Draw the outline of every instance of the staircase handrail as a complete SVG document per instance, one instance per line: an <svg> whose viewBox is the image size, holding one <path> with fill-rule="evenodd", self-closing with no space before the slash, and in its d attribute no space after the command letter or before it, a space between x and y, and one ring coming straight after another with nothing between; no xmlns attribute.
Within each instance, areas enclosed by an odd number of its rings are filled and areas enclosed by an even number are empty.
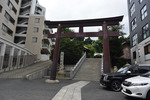
<svg viewBox="0 0 150 100"><path fill-rule="evenodd" d="M28 5L31 5L31 1L26 3L25 3L21 5L22 8Z"/></svg>
<svg viewBox="0 0 150 100"><path fill-rule="evenodd" d="M85 60L86 58L86 51L84 54L77 63L74 67L70 72L70 78L73 79L76 74Z"/></svg>
<svg viewBox="0 0 150 100"><path fill-rule="evenodd" d="M21 11L20 15L24 15L31 12L29 11L31 10L26 10L22 12Z"/></svg>
<svg viewBox="0 0 150 100"><path fill-rule="evenodd" d="M21 24L25 22L28 22L28 19L24 19L20 21L18 21L18 24Z"/></svg>

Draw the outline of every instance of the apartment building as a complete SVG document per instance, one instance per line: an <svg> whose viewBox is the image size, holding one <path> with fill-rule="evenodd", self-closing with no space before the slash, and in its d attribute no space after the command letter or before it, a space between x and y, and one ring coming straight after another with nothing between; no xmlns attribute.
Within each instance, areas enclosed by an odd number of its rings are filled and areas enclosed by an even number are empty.
<svg viewBox="0 0 150 100"><path fill-rule="evenodd" d="M131 53L131 62L134 63L135 61L139 63L150 63L150 4L149 0L128 0L128 7L130 28L130 37Z"/></svg>
<svg viewBox="0 0 150 100"><path fill-rule="evenodd" d="M49 34L53 31L50 29L48 29L44 22L45 20L45 8L41 6L38 2L38 0L0 0L0 28L1 26L0 35L0 72L11 70L18 68L21 68L29 65L33 63L38 60L49 60L51 46L53 45L51 39L48 38L48 34Z"/></svg>

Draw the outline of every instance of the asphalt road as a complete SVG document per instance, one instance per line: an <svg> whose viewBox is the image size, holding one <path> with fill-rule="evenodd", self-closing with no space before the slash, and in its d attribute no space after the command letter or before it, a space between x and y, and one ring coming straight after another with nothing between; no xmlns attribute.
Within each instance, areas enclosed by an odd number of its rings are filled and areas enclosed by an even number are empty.
<svg viewBox="0 0 150 100"><path fill-rule="evenodd" d="M142 100L144 99L134 98L128 97L121 93L122 92L117 92L111 91L111 90L104 87L100 87L99 84L99 82L92 82L90 83L84 87L82 89L82 100Z"/></svg>
<svg viewBox="0 0 150 100"><path fill-rule="evenodd" d="M49 84L45 83L45 79L43 79L31 80L31 81L23 79L0 79L0 100L51 100L55 95L62 87L73 83L78 81L72 80L60 80L60 83L58 84ZM82 100L139 100L141 99L133 98L129 98L121 93L122 92L114 92L104 88L100 87L98 82L90 82L89 84L82 88Z"/></svg>

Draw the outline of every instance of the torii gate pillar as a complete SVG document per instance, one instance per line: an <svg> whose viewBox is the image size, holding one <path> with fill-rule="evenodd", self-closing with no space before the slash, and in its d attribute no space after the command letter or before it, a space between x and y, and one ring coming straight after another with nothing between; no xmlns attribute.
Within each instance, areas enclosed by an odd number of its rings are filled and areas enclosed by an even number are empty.
<svg viewBox="0 0 150 100"><path fill-rule="evenodd" d="M103 52L104 56L103 67L104 73L110 73L111 64L109 63L111 62L110 59L110 54L109 43L109 39L107 26L106 22L104 22L102 28L103 26Z"/></svg>

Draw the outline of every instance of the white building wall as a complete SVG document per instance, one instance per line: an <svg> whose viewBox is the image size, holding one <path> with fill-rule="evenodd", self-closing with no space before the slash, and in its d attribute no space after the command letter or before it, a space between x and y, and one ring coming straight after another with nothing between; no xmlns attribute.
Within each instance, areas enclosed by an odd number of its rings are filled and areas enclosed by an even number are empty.
<svg viewBox="0 0 150 100"><path fill-rule="evenodd" d="M131 49L131 59L132 57L131 61L133 65L135 61L136 61L141 64L150 64L150 60L146 60L146 58L150 58L150 55L145 55L144 47L148 45L149 43L150 45L150 37L146 39L132 48ZM133 58L133 52L136 51L136 57L138 58L134 59Z"/></svg>

